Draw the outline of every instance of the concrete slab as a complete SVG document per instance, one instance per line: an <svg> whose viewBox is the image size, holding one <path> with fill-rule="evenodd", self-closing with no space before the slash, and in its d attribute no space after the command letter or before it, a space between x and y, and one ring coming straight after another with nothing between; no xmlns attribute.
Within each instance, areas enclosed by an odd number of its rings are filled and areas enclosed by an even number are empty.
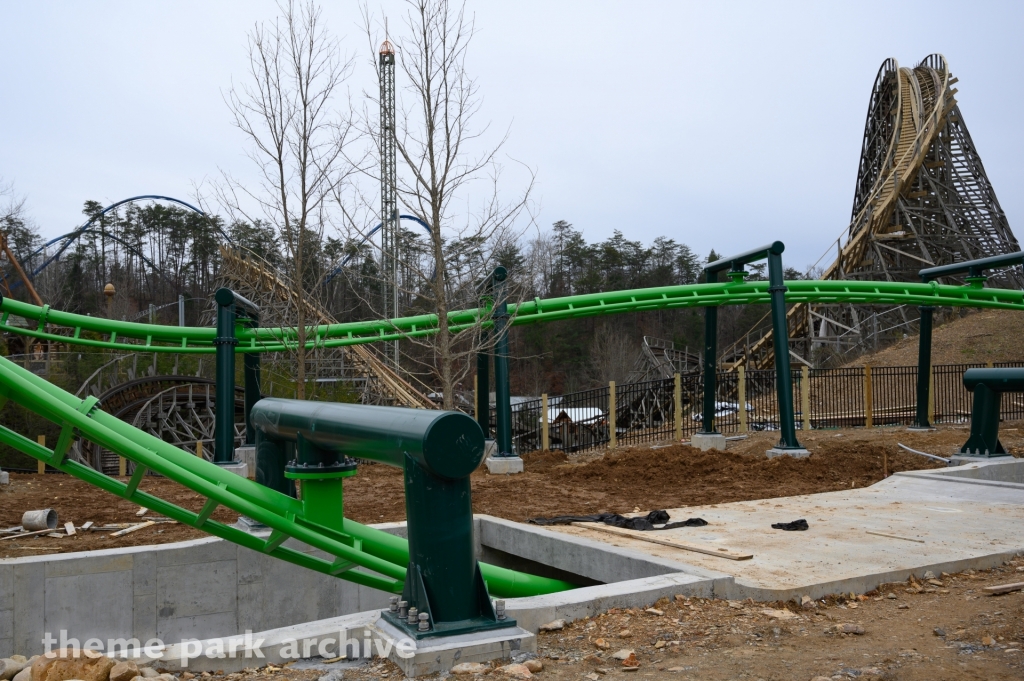
<svg viewBox="0 0 1024 681"><path fill-rule="evenodd" d="M524 472L524 465L521 457L489 457L485 459L485 464L490 474L495 475L499 475L518 474Z"/></svg>
<svg viewBox="0 0 1024 681"><path fill-rule="evenodd" d="M790 456L796 458L805 458L810 456L810 451L802 448L794 449L772 448L766 451L766 456L769 458L773 458L781 456Z"/></svg>
<svg viewBox="0 0 1024 681"><path fill-rule="evenodd" d="M867 592L881 583L904 580L911 574L992 567L1024 551L1024 539L1018 531L1024 516L1024 484L1005 482L997 478L1020 479L1024 474L1024 461L1007 465L994 462L983 465L895 475L870 487L838 492L669 510L674 518L700 516L709 522L707 527L678 529L659 532L661 538L753 553L753 560L734 561L576 527L557 527L552 530L731 575L735 581L716 583L716 597L782 600L807 594L814 598L835 592ZM773 523L792 521L804 517L810 525L810 530L791 532L770 529Z"/></svg>
<svg viewBox="0 0 1024 681"><path fill-rule="evenodd" d="M719 433L704 433L698 432L691 435L690 445L703 451L714 449L722 451L726 451L726 439L724 435Z"/></svg>

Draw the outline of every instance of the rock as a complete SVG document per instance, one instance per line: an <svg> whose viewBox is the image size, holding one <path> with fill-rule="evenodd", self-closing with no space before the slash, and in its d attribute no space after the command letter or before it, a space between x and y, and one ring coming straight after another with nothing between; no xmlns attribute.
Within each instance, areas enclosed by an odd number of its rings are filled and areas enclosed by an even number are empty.
<svg viewBox="0 0 1024 681"><path fill-rule="evenodd" d="M12 679L27 666L27 661L23 657L21 661L10 658L4 658L0 659L0 681L9 681Z"/></svg>
<svg viewBox="0 0 1024 681"><path fill-rule="evenodd" d="M900 609L909 609L909 605L907 604L901 604L897 606L899 610Z"/></svg>
<svg viewBox="0 0 1024 681"><path fill-rule="evenodd" d="M933 629L933 631L934 635L940 637L945 637L946 633L944 629L937 627Z"/></svg>
<svg viewBox="0 0 1024 681"><path fill-rule="evenodd" d="M564 629L566 623L564 619L559 619L540 625L539 630L544 632L557 631Z"/></svg>
<svg viewBox="0 0 1024 681"><path fill-rule="evenodd" d="M619 632L618 637L621 638L629 638L633 635L629 629L624 629Z"/></svg>
<svg viewBox="0 0 1024 681"><path fill-rule="evenodd" d="M681 594L678 594L674 595L674 600L681 603L686 601L687 597L685 595ZM1018 568L1019 571L1024 571L1024 568Z"/></svg>
<svg viewBox="0 0 1024 681"><path fill-rule="evenodd" d="M665 611L655 608L652 607L645 610L645 612L654 615L659 616L663 616Z"/></svg>
<svg viewBox="0 0 1024 681"><path fill-rule="evenodd" d="M27 665L27 666L14 676L13 681L31 681L31 665Z"/></svg>
<svg viewBox="0 0 1024 681"><path fill-rule="evenodd" d="M111 669L109 675L109 681L128 681L140 675L138 666L133 660L118 661Z"/></svg>
<svg viewBox="0 0 1024 681"><path fill-rule="evenodd" d="M490 669L488 666L480 663L472 662L456 664L451 670L451 673L457 675L462 675L481 674Z"/></svg>
<svg viewBox="0 0 1024 681"><path fill-rule="evenodd" d="M108 681L109 672L115 664L114 660L95 651L80 649L67 648L49 652L36 659L31 666L31 681L66 681L70 680L85 681Z"/></svg>
<svg viewBox="0 0 1024 681"><path fill-rule="evenodd" d="M862 635L866 632L861 625L848 623L846 624L836 625L837 632L840 633L858 635Z"/></svg>
<svg viewBox="0 0 1024 681"><path fill-rule="evenodd" d="M831 677L821 676L816 676L811 679L811 681L832 681Z"/></svg>
<svg viewBox="0 0 1024 681"><path fill-rule="evenodd" d="M887 594L886 598L893 600L897 600L897 596L893 593L888 593L890 594Z"/></svg>
<svg viewBox="0 0 1024 681"><path fill-rule="evenodd" d="M941 581L937 579L930 579L926 582L934 586L939 587L943 587L944 583Z"/></svg>
<svg viewBox="0 0 1024 681"><path fill-rule="evenodd" d="M984 636L981 640L982 645L987 646L992 646L995 644L995 640L990 636Z"/></svg>
<svg viewBox="0 0 1024 681"><path fill-rule="evenodd" d="M537 673L543 671L543 664L541 660L537 659L529 659L522 664L532 673Z"/></svg>
<svg viewBox="0 0 1024 681"><path fill-rule="evenodd" d="M782 609L778 610L774 609L764 609L760 612L771 619L784 620L795 619L799 617L798 615L788 610Z"/></svg>
<svg viewBox="0 0 1024 681"><path fill-rule="evenodd" d="M528 668L523 664L511 664L497 668L496 672L515 678L531 678L532 674Z"/></svg>
<svg viewBox="0 0 1024 681"><path fill-rule="evenodd" d="M936 575L931 571L926 571L924 575L923 574L923 579L928 580L937 578L936 577Z"/></svg>
<svg viewBox="0 0 1024 681"><path fill-rule="evenodd" d="M630 651L630 655L625 659L621 663L624 668L638 668L640 664L639 660L636 658L635 653L631 652Z"/></svg>
<svg viewBox="0 0 1024 681"><path fill-rule="evenodd" d="M631 656L635 656L634 651L630 649L623 649L618 651L612 655L613 659L620 660L620 661L628 659Z"/></svg>
<svg viewBox="0 0 1024 681"><path fill-rule="evenodd" d="M864 667L859 670L863 676L880 676L884 673L880 668L874 667Z"/></svg>
<svg viewBox="0 0 1024 681"><path fill-rule="evenodd" d="M678 666L674 666L676 667L671 667L666 670L666 671L671 672L679 672L686 671L687 668Z"/></svg>
<svg viewBox="0 0 1024 681"><path fill-rule="evenodd" d="M585 674L584 678L588 679L590 681L597 681L601 677L596 673L592 673Z"/></svg>
<svg viewBox="0 0 1024 681"><path fill-rule="evenodd" d="M735 609L741 609L743 608L743 604L741 602L737 601L727 601L728 608L729 607Z"/></svg>
<svg viewBox="0 0 1024 681"><path fill-rule="evenodd" d="M596 647L603 650L606 650L610 648L610 644L603 638L596 638L593 642Z"/></svg>
<svg viewBox="0 0 1024 681"><path fill-rule="evenodd" d="M654 645L655 649L659 649L662 648L666 646L666 642L663 640L659 640Z"/></svg>
<svg viewBox="0 0 1024 681"><path fill-rule="evenodd" d="M140 670L140 675L147 679L151 678L155 678L161 674L150 667L142 667Z"/></svg>
<svg viewBox="0 0 1024 681"><path fill-rule="evenodd" d="M178 681L176 677L172 674L168 673L162 673L155 677L154 677L156 681Z"/></svg>
<svg viewBox="0 0 1024 681"><path fill-rule="evenodd" d="M801 607L805 609L814 609L816 606L815 602L807 595L804 595L801 599Z"/></svg>

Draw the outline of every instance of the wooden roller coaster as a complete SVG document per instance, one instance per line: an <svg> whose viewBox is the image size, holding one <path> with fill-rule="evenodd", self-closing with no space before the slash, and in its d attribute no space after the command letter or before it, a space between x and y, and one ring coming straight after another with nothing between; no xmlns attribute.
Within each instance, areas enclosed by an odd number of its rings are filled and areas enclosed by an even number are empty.
<svg viewBox="0 0 1024 681"><path fill-rule="evenodd" d="M836 257L819 278L835 280L918 281L917 273L921 268L1013 252L1019 248L958 108L953 78L943 55L931 54L914 68L900 67L894 59L885 60L877 75L869 103L850 225L835 243ZM918 311L904 307L881 310L855 305L795 304L788 311L790 347L796 361L810 364L813 351L822 347L851 348L884 334L900 335L916 322ZM753 343L738 342L722 354L726 367L770 368L775 360L770 330ZM1012 288L1024 287L1024 277L1017 267L1006 271L997 285Z"/></svg>

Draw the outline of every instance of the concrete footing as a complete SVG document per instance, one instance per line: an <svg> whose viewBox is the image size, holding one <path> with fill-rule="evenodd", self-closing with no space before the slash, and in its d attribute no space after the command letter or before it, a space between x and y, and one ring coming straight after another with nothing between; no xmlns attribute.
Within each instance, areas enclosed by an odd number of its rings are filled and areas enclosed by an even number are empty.
<svg viewBox="0 0 1024 681"><path fill-rule="evenodd" d="M506 660L521 652L536 652L536 636L522 628L516 627L456 636L429 638L415 641L382 619L378 619L374 626L384 640L384 648L391 642L389 659L401 668L407 678L451 671L456 664L470 662L486 663L496 659Z"/></svg>
<svg viewBox="0 0 1024 681"><path fill-rule="evenodd" d="M0 485L9 485L9 473L4 471L0 471Z"/></svg>
<svg viewBox="0 0 1024 681"><path fill-rule="evenodd" d="M230 472L245 478L249 478L249 466L244 462L236 460L228 463L218 464L223 470Z"/></svg>
<svg viewBox="0 0 1024 681"><path fill-rule="evenodd" d="M780 456L790 456L796 458L805 458L810 456L810 451L802 448L795 449L777 448L773 448L766 451L766 456L769 458L774 458Z"/></svg>
<svg viewBox="0 0 1024 681"><path fill-rule="evenodd" d="M495 475L524 473L524 464L521 457L489 457L485 459L485 464L490 474Z"/></svg>
<svg viewBox="0 0 1024 681"><path fill-rule="evenodd" d="M247 465L247 471L245 476L251 479L255 479L256 465L256 450L255 445L244 445L235 449L234 455L236 461Z"/></svg>
<svg viewBox="0 0 1024 681"><path fill-rule="evenodd" d="M693 434L690 441L690 445L703 451L714 449L722 451L726 451L726 439L724 435L720 433L705 433L699 432Z"/></svg>
<svg viewBox="0 0 1024 681"><path fill-rule="evenodd" d="M1003 461L1009 461L1013 459L1012 455L1007 454L987 456L983 455L977 455L957 454L950 457L948 466L952 467L975 463L985 463Z"/></svg>

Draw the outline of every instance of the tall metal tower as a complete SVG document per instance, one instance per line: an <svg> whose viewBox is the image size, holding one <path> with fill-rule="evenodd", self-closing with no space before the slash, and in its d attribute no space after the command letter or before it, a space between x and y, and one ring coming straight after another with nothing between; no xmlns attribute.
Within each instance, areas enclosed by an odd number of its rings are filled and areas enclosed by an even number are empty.
<svg viewBox="0 0 1024 681"><path fill-rule="evenodd" d="M382 293L385 318L399 317L399 217L397 201L396 179L395 66L395 52L391 43L385 39L379 51L380 107L380 133L382 253ZM399 365L399 341L385 343L385 355L396 369Z"/></svg>

